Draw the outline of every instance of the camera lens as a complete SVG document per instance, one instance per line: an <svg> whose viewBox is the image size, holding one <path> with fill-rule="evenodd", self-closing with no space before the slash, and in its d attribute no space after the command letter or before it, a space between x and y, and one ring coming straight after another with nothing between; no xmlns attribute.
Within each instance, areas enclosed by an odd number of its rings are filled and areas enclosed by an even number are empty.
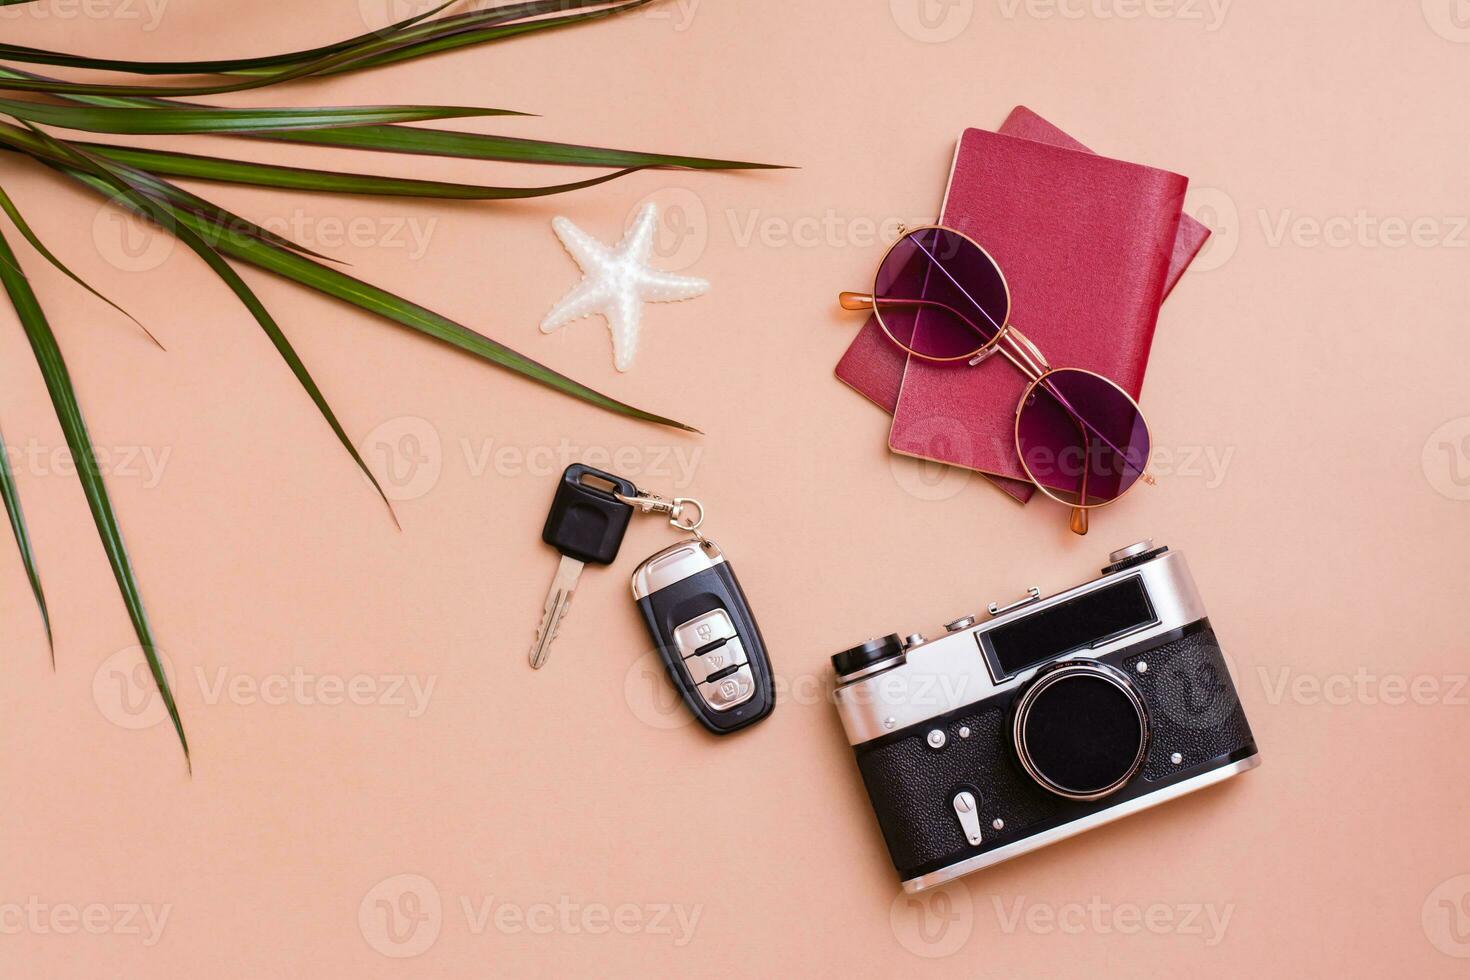
<svg viewBox="0 0 1470 980"><path fill-rule="evenodd" d="M1111 794L1124 786L1143 762L1148 733L1147 716L1141 699L1128 678L1098 663L1066 664L1039 677L1018 703L1012 734L1022 767L1045 788L1071 799L1090 800Z"/></svg>

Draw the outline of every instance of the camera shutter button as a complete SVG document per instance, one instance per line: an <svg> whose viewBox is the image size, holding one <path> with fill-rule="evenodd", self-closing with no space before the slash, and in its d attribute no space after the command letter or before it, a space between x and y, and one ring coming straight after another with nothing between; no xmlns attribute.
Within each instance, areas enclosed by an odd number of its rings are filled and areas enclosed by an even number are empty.
<svg viewBox="0 0 1470 980"><path fill-rule="evenodd" d="M976 617L972 615L967 615L946 624L944 628L948 632L952 633L962 631L976 624Z"/></svg>

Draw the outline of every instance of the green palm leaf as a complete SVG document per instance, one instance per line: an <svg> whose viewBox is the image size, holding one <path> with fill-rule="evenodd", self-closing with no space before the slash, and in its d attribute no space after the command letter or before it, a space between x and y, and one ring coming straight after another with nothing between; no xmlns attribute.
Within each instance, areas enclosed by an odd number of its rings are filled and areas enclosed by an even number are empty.
<svg viewBox="0 0 1470 980"><path fill-rule="evenodd" d="M78 476L137 637L188 762L188 743L169 682L164 672L131 563L60 348L35 295L6 239L0 234L0 278L28 338L77 469Z"/></svg>
<svg viewBox="0 0 1470 980"><path fill-rule="evenodd" d="M253 58L204 61L156 61L146 62L88 57L20 45L0 44L0 58L20 62L151 75L228 73L233 71L274 68L329 56L359 44L405 28L438 14L459 0L447 0L436 7L393 24L381 31L368 33L321 47L283 54ZM33 0L0 0L0 6L12 3L29 2Z"/></svg>
<svg viewBox="0 0 1470 980"><path fill-rule="evenodd" d="M305 77L356 71L465 46L482 44L522 34L561 27L618 14L651 1L633 0L618 6L560 17L504 25L510 18L494 10L466 16L471 26L441 20L409 30L394 32L384 37L372 36L344 49L315 59L281 67L240 80L190 85L127 85L111 83L89 83L29 78L13 79L0 83L0 88L61 94L126 96L179 95L216 95L262 88ZM547 9L566 9L564 0L527 5ZM495 26L472 28L487 23Z"/></svg>
<svg viewBox="0 0 1470 980"><path fill-rule="evenodd" d="M54 640L49 614L19 497L3 436L0 436L0 496L3 496L5 507L30 584L42 618L51 652L53 668L55 664Z"/></svg>
<svg viewBox="0 0 1470 980"><path fill-rule="evenodd" d="M17 229L34 249L52 265L84 289L131 320L156 346L163 350L163 346L157 339L144 325L119 305L101 293L77 275L48 249L30 227L6 191L0 187L0 205Z"/></svg>
<svg viewBox="0 0 1470 980"><path fill-rule="evenodd" d="M128 204L140 210L182 241L206 263L236 295L260 325L351 457L378 492L396 525L398 521L386 494L337 419L308 370L283 332L258 298L234 269L187 224L177 222L178 211L159 203L131 181L126 171L108 165L96 157L47 137L37 129L32 131L54 151L67 157L71 165L85 169L109 185Z"/></svg>
<svg viewBox="0 0 1470 980"><path fill-rule="evenodd" d="M480 185L309 169L226 159L185 153L82 142L75 144L102 158L162 176L180 177L293 190L390 196L469 200L505 200L541 197L592 187L632 173L639 168L627 168L586 180L544 186L514 187Z"/></svg>
<svg viewBox="0 0 1470 980"><path fill-rule="evenodd" d="M85 108L49 105L0 98L0 111L22 120L75 130L124 134L183 134L269 132L365 125L508 114L502 110L468 107L436 106L361 106L294 108L232 108L183 106L162 112L155 108Z"/></svg>

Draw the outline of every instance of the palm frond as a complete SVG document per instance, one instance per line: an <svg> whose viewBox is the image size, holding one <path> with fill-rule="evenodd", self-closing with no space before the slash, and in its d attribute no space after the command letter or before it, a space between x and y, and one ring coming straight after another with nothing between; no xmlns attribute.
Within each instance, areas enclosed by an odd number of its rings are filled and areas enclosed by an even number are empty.
<svg viewBox="0 0 1470 980"><path fill-rule="evenodd" d="M54 639L48 610L35 558L7 450L2 436L0 436L0 494L3 498L10 524L42 619L51 653L53 669L55 665Z"/></svg>
<svg viewBox="0 0 1470 980"><path fill-rule="evenodd" d="M284 332L233 264L247 263L454 347L587 404L634 419L694 431L690 426L606 396L437 312L330 266L330 259L172 182L181 179L302 191L477 201L516 200L583 190L648 167L717 170L775 169L774 165L695 156L637 151L408 125L442 119L524 115L511 110L470 106L386 105L320 107L226 107L168 97L221 95L368 69L609 18L657 0L525 0L446 16L452 0L414 17L334 43L275 55L234 59L144 62L90 57L0 42L0 93L0 113L20 124L0 123L0 147L54 169L176 237L199 257L249 311L351 458L387 504L385 495ZM502 186L298 167L56 136L40 127L80 132L153 136L206 135L410 155L530 164L608 168L609 172L581 180L542 185ZM189 747L69 374L36 295L8 243L0 235L0 278L30 343L77 466L82 486L128 613L188 761ZM9 460L0 457L0 492L50 640L50 621ZM176 75L180 81L133 85L54 78L16 67L16 63L154 76ZM36 252L78 284L121 311L49 251L2 188L0 207ZM0 0L4 7L33 0Z"/></svg>
<svg viewBox="0 0 1470 980"><path fill-rule="evenodd" d="M75 464L84 493L135 632L188 764L189 747L168 678L165 674L125 544L102 477L92 443L62 353L42 309L7 240L0 233L0 279L26 333Z"/></svg>

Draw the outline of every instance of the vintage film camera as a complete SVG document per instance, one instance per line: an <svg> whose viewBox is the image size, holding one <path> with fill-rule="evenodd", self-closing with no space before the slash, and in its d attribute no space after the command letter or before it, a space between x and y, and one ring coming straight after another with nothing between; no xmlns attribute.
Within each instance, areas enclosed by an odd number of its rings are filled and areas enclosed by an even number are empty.
<svg viewBox="0 0 1470 980"><path fill-rule="evenodd" d="M838 679L835 701L890 853L907 892L918 892L1226 779L1259 765L1259 755L1217 640L1183 556L1145 540L1113 553L1100 578L1043 600L1037 589L1010 606L991 605L984 623L968 616L950 623L932 640L917 634L873 639L831 657Z"/></svg>

